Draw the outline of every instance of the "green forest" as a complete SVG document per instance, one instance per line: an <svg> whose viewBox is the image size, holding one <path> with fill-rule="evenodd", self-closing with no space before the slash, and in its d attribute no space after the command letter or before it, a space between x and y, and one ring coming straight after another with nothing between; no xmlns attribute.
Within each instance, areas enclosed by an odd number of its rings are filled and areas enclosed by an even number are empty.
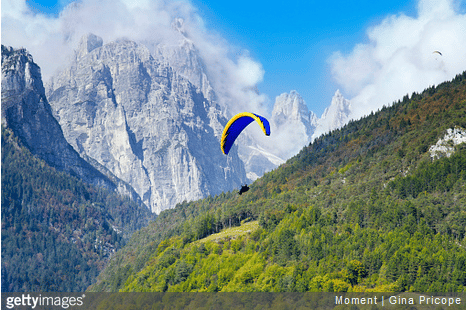
<svg viewBox="0 0 467 311"><path fill-rule="evenodd" d="M174 209L164 211L146 227L134 233L129 242L115 254L89 291L230 292L466 292L466 242L465 238L466 218L466 143L453 146L453 155L437 158L431 157L430 148L445 136L447 129L466 129L465 72L450 81L404 97L391 105L320 137L284 164L252 183L248 192L240 196L234 191L192 202L183 202ZM240 229L254 221L258 223L242 235L224 235L219 239L202 239L236 227Z"/></svg>
<svg viewBox="0 0 467 311"><path fill-rule="evenodd" d="M1 259L1 292L42 291L83 291L94 281L113 253L124 245L132 233L146 225L153 216L146 208L139 206L128 198L122 197L105 189L93 187L72 176L56 170L31 154L28 150L10 130L2 125L1 208L1 240L2 244Z"/></svg>

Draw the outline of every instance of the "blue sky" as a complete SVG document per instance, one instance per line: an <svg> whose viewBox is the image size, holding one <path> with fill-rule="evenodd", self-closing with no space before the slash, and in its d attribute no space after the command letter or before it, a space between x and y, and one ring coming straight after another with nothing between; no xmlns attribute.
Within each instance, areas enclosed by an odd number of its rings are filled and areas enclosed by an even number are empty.
<svg viewBox="0 0 467 311"><path fill-rule="evenodd" d="M41 1L27 0L26 2L33 8L37 10L38 11L48 14L58 14L61 9L63 8L63 2L57 1L51 0L53 1Z"/></svg>
<svg viewBox="0 0 467 311"><path fill-rule="evenodd" d="M272 99L281 93L296 89L305 100L311 110L320 115L331 100L338 86L331 78L328 58L337 50L349 52L357 42L365 41L365 30L371 25L379 22L389 14L395 14L402 11L412 14L416 3L412 1L299 1L201 1L195 0L195 4L209 26L220 30L224 36L236 44L243 46L250 51L251 55L261 63L265 71L264 80L259 86L260 91L267 93Z"/></svg>
<svg viewBox="0 0 467 311"><path fill-rule="evenodd" d="M346 70L338 66L342 63L347 68L352 68L358 55L358 47L363 45L368 50L385 40L379 39L373 42L368 38L368 32L382 24L392 15L397 22L404 23L404 17L416 19L419 14L419 1L412 0L402 1L365 1L361 0L351 1L346 0L328 1L252 1L238 0L234 1L192 0L191 2L196 12L202 19L206 28L216 32L239 50L248 51L249 56L261 65L264 72L263 80L258 84L259 91L267 95L266 105L272 107L276 96L295 89L304 98L310 110L319 116L330 103L335 91L339 88L345 97L350 99L355 96L356 100L367 97L358 93L366 88L362 83L367 80L369 75L376 80L385 78L362 72L366 79L355 78L351 81L345 81ZM39 1L27 0L28 5L35 10L54 16L70 1ZM441 77L421 81L413 87L415 92L428 82L444 79L460 68L465 67L465 61ZM442 0L453 6L457 15L463 14L465 21L465 1ZM429 6L437 6L436 2L432 0L422 0ZM384 68L385 62L378 60L375 65L379 68ZM460 28L465 37L465 24L460 26L448 26ZM388 104L394 98L387 97L388 102L378 104ZM382 34L376 34L375 38L382 38ZM406 90L402 89L394 97ZM376 53L377 48L369 54Z"/></svg>

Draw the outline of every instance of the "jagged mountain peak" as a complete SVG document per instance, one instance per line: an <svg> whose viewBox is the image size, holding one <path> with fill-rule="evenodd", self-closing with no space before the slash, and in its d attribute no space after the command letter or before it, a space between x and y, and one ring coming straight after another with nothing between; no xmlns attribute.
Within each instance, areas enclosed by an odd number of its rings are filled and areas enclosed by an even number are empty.
<svg viewBox="0 0 467 311"><path fill-rule="evenodd" d="M350 101L345 99L339 89L337 89L334 95L331 103L331 107L334 106L336 106L349 110L351 109Z"/></svg>
<svg viewBox="0 0 467 311"><path fill-rule="evenodd" d="M44 87L42 81L40 67L34 62L31 54L24 48L16 49L2 45L2 99L5 94L7 98L11 96L20 96L26 89L35 90L40 97L44 94ZM4 108L6 108L6 101L2 103L2 112L4 112ZM3 121L4 114L2 114L2 119Z"/></svg>
<svg viewBox="0 0 467 311"><path fill-rule="evenodd" d="M272 113L273 117L277 115L282 114L286 116L298 116L301 114L307 115L309 113L306 105L303 99L297 91L293 90L289 93L284 93L277 97L276 96L276 101Z"/></svg>
<svg viewBox="0 0 467 311"><path fill-rule="evenodd" d="M351 102L344 97L338 89L334 95L331 102L330 106L326 108L321 118L322 119L326 119L332 122L330 123L336 127L334 128L342 127L346 122L351 112Z"/></svg>
<svg viewBox="0 0 467 311"><path fill-rule="evenodd" d="M81 58L95 49L101 47L103 44L103 39L100 37L91 33L88 33L81 38L78 48L76 52L77 59Z"/></svg>
<svg viewBox="0 0 467 311"><path fill-rule="evenodd" d="M24 48L16 49L12 48L14 47L1 45L2 59L2 63L9 59L10 59L10 64L17 64L17 60L18 60L22 57L26 59L22 61L25 62L33 62L33 60L32 55L28 53L28 51Z"/></svg>
<svg viewBox="0 0 467 311"><path fill-rule="evenodd" d="M272 118L277 125L281 125L286 120L302 120L302 122L309 124L314 125L316 117L314 113L310 112L305 102L298 92L293 90L289 93L284 93L277 97L275 103L272 114Z"/></svg>
<svg viewBox="0 0 467 311"><path fill-rule="evenodd" d="M348 122L352 112L352 108L350 100L346 100L338 88L335 93L331 101L331 105L326 108L321 117L318 121L318 125L312 137L314 139L318 137L322 134L326 133L332 130L340 128Z"/></svg>
<svg viewBox="0 0 467 311"><path fill-rule="evenodd" d="M271 119L271 124L272 128L275 132L274 140L274 146L271 146L271 151L281 158L286 159L293 155L309 142L312 134L316 125L316 115L309 110L305 102L301 96L297 91L294 90L289 93L284 93L276 97Z"/></svg>
<svg viewBox="0 0 467 311"><path fill-rule="evenodd" d="M339 98L341 98L342 97L343 99L343 96L339 89L337 89L334 95L334 97Z"/></svg>

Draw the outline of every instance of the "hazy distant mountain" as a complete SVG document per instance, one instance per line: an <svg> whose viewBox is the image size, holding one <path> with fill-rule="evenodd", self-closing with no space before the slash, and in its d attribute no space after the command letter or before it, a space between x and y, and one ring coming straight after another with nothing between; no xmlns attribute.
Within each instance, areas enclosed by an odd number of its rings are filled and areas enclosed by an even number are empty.
<svg viewBox="0 0 467 311"><path fill-rule="evenodd" d="M248 134L242 134L238 139L238 145L242 147L238 150L240 157L244 163L249 179L254 180L283 163L289 158L297 154L300 150L322 134L340 128L348 122L351 111L350 101L346 100L337 90L329 106L324 112L320 119L313 112L309 110L305 102L298 92L293 90L289 93L284 93L276 97L276 99L270 120L271 130L271 137L267 139L256 139Z"/></svg>
<svg viewBox="0 0 467 311"><path fill-rule="evenodd" d="M270 141L271 137L265 138L263 133L261 131L259 138L256 138L247 132L242 133L237 139L236 143L238 146L238 153L240 158L244 163L247 176L250 181L253 181L260 177L265 173L270 171L277 167L284 162L284 158L279 157L279 151L267 144ZM274 131L272 135L277 135ZM256 125L252 125L254 128Z"/></svg>
<svg viewBox="0 0 467 311"><path fill-rule="evenodd" d="M275 146L271 148L270 152L274 152L282 158L287 159L296 154L305 146L321 135L326 133L332 130L340 128L348 122L351 111L350 101L345 99L337 89L329 107L327 107L322 115L319 119L313 112L309 110L299 93L295 91L288 93L284 93L277 97L275 103L271 119L272 126L277 137L275 137Z"/></svg>
<svg viewBox="0 0 467 311"><path fill-rule="evenodd" d="M289 93L284 93L277 97L272 114L272 120L277 127L280 127L291 122L302 128L304 134L311 136L317 124L317 118L315 114L309 110L299 93L293 90Z"/></svg>
<svg viewBox="0 0 467 311"><path fill-rule="evenodd" d="M281 143L278 148L281 157L287 159L297 153L302 148L309 143L317 125L318 120L315 114L309 110L299 93L295 91L291 91L290 93L284 93L277 97L275 103L272 114L271 121L273 127L276 133L278 133Z"/></svg>
<svg viewBox="0 0 467 311"><path fill-rule="evenodd" d="M68 68L52 78L48 88L48 97L56 117L62 127L66 139L80 153L94 160L131 185L153 212L159 213L165 209L174 207L176 203L186 200L193 200L236 188L247 180L243 164L233 149L227 158L219 148L220 134L227 121L218 105L205 97L202 91L183 76L179 74L167 63L154 58L147 47L128 40L121 40L103 45L100 37L91 34L84 36L76 53L76 58ZM173 59L170 55L164 59Z"/></svg>
<svg viewBox="0 0 467 311"><path fill-rule="evenodd" d="M351 104L349 100L345 99L338 89L331 100L331 106L327 107L321 117L318 121L318 125L313 135L313 139L319 137L319 136L335 129L341 128L343 126L348 122L351 114Z"/></svg>

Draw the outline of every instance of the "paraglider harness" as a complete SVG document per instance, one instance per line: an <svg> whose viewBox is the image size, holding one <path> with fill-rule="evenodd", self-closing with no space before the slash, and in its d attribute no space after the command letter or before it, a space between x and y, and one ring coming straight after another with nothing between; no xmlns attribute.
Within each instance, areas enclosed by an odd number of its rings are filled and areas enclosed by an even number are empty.
<svg viewBox="0 0 467 311"><path fill-rule="evenodd" d="M237 193L240 195L243 193L248 191L249 189L249 187L247 185L246 183L243 187L243 184L239 192Z"/></svg>

